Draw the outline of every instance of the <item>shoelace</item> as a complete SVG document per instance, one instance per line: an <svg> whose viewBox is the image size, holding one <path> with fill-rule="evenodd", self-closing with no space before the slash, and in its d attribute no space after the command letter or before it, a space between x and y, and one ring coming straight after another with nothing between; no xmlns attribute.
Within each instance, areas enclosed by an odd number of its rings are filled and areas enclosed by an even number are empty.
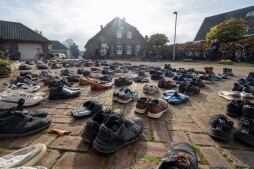
<svg viewBox="0 0 254 169"><path fill-rule="evenodd" d="M195 168L198 169L198 168L189 158L186 154L182 153L180 153L176 154L176 155L161 159L163 160L161 161L168 162L172 162L177 165L183 165L187 167L191 165Z"/></svg>

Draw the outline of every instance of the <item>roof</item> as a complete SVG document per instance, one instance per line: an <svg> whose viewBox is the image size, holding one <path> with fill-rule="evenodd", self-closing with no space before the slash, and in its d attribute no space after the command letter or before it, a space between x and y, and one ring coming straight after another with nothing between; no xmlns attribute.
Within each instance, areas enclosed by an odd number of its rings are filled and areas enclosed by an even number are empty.
<svg viewBox="0 0 254 169"><path fill-rule="evenodd" d="M51 40L52 48L52 50L67 50L67 47L65 46L60 42L56 40Z"/></svg>
<svg viewBox="0 0 254 169"><path fill-rule="evenodd" d="M45 42L49 42L49 40L32 30L24 25L20 23L7 21L1 21L0 19L0 39L5 40L10 40L27 41Z"/></svg>
<svg viewBox="0 0 254 169"><path fill-rule="evenodd" d="M94 36L90 39L88 41L85 46L86 48L88 44L92 41L96 39L99 35L103 34L103 32L112 26L117 25L119 27L124 27L129 29L130 30L136 30L139 36L143 38L145 42L145 40L144 37L143 37L137 29L137 28L128 23L124 20L118 17L115 17L113 20L106 24L106 26L102 29Z"/></svg>
<svg viewBox="0 0 254 169"><path fill-rule="evenodd" d="M213 27L231 18L241 18L246 19L246 16L248 12L254 11L254 6L249 6L251 7L248 7L229 12L216 15L208 17L205 18L201 26L194 39L194 41L206 40L206 35L210 30ZM254 33L253 29L246 34L252 34Z"/></svg>

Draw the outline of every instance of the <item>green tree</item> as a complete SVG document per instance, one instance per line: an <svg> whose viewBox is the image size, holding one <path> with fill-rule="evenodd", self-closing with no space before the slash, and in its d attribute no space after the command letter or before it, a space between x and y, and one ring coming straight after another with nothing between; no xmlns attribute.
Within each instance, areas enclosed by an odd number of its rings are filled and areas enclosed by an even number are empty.
<svg viewBox="0 0 254 169"><path fill-rule="evenodd" d="M243 37L246 33L247 29L247 22L243 19L232 18L230 19L225 21L211 28L210 33L209 31L206 35L206 39L207 41L211 41L217 39L221 42L223 43L226 42L231 42Z"/></svg>
<svg viewBox="0 0 254 169"><path fill-rule="evenodd" d="M157 33L158 34L154 34L150 36L148 40L148 44L153 47L160 47L164 46L168 41L169 43L169 41L165 34L161 34Z"/></svg>
<svg viewBox="0 0 254 169"><path fill-rule="evenodd" d="M72 39L67 39L67 40L62 43L70 50L70 51L75 58L78 58L80 52L79 49L78 45L76 45Z"/></svg>

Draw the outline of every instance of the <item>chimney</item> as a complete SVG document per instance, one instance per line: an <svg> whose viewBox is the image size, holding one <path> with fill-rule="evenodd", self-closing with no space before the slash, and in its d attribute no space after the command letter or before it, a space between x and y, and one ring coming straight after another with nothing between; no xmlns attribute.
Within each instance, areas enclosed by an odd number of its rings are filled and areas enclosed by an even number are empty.
<svg viewBox="0 0 254 169"><path fill-rule="evenodd" d="M126 20L126 18L124 16L123 19L124 23Z"/></svg>
<svg viewBox="0 0 254 169"><path fill-rule="evenodd" d="M100 25L101 31L103 29L103 25Z"/></svg>

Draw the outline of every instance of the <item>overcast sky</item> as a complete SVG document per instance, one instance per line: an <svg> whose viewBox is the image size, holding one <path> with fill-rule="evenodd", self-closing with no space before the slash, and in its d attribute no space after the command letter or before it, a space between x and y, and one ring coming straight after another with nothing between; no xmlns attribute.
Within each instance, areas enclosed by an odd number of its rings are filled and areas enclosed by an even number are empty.
<svg viewBox="0 0 254 169"><path fill-rule="evenodd" d="M168 37L171 43L173 44L175 16L172 12L177 11L178 15L177 34L176 43L184 42L193 40L204 18L210 16L250 6L254 5L254 0L129 0L127 1L117 0L37 0L0 0L0 20L19 22L34 30L37 29L42 31L44 36L50 40L58 40L62 42L67 39L73 39L76 44L79 45L80 50L84 50L84 46L88 40L96 34L100 29L100 25L105 25L117 16L121 18L125 17L127 22L137 28L143 36L147 35L149 36L156 33L163 33Z"/></svg>

